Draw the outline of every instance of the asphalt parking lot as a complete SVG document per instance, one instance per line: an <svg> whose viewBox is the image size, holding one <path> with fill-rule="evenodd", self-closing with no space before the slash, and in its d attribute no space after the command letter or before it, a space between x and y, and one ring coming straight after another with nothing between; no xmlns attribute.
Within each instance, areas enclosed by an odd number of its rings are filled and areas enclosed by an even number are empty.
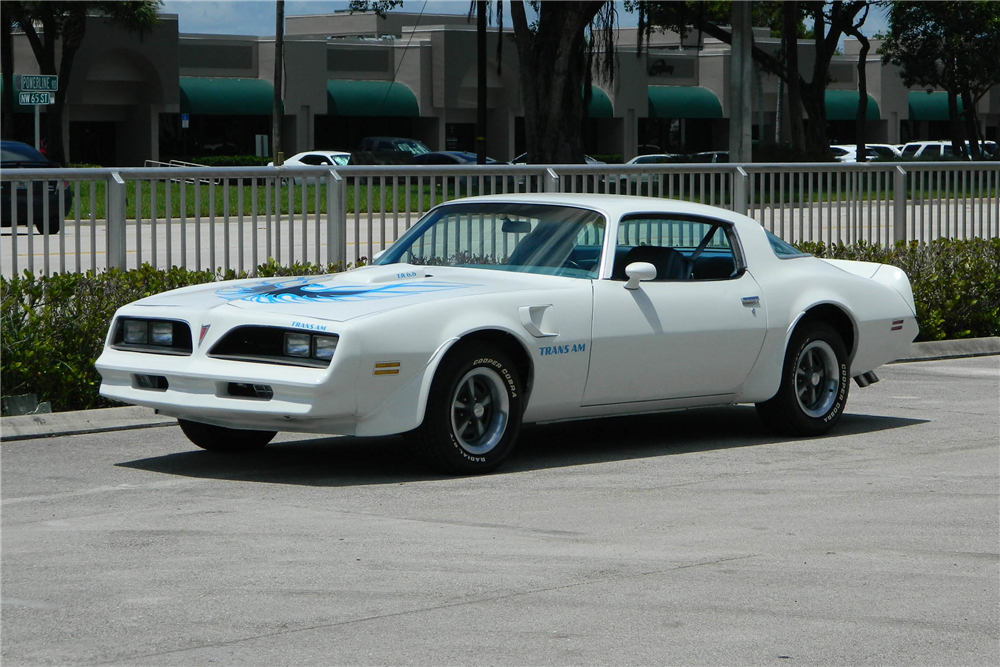
<svg viewBox="0 0 1000 667"><path fill-rule="evenodd" d="M519 449L497 475L450 479L426 474L412 461L401 439L320 438L284 435L257 456L232 457L194 450L175 426L2 442L2 661L6 665L200 665L465 664L488 665L994 665L1000 651L1000 356L889 365L878 372L883 381L864 390L853 387L847 413L834 435L810 440L775 439L747 406L526 428Z"/></svg>

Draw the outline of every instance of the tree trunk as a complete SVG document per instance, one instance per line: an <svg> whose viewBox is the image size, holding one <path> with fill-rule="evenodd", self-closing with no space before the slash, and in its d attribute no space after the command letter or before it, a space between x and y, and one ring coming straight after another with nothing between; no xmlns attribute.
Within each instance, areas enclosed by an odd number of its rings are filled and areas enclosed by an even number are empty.
<svg viewBox="0 0 1000 667"><path fill-rule="evenodd" d="M557 2L539 3L537 33L530 31L523 1L511 1L510 8L519 60L528 162L535 164L554 163L567 164L584 162L582 137L580 131L584 114L582 88L585 78L586 60L585 56L586 40L585 30L604 2Z"/></svg>
<svg viewBox="0 0 1000 667"><path fill-rule="evenodd" d="M282 91L283 54L284 12L284 0L276 0L276 14L274 68L272 119L272 153L274 157L274 166L279 166L283 163L282 146L282 126L283 114Z"/></svg>
<svg viewBox="0 0 1000 667"><path fill-rule="evenodd" d="M61 164L67 163L69 159L63 140L63 119L68 85L76 55L82 43L86 29L87 15L84 7L71 9L64 23L62 37L62 50L59 71L59 87L55 95L55 103L49 106L47 127L48 131L48 158Z"/></svg>
<svg viewBox="0 0 1000 667"><path fill-rule="evenodd" d="M949 121L949 128L954 156L959 157L965 155L964 139L962 135L962 126L959 119L959 115L957 105L957 95L953 90L947 91L948 97Z"/></svg>
<svg viewBox="0 0 1000 667"><path fill-rule="evenodd" d="M798 1L790 1L782 4L783 17L782 38L785 46L786 76L788 95L787 115L792 141L793 150L800 152L804 151L806 142L801 91L801 78L799 72L797 33Z"/></svg>
<svg viewBox="0 0 1000 667"><path fill-rule="evenodd" d="M12 30L13 21L9 12L4 8L0 37L0 57L3 83L2 110L2 119L0 123L3 139L14 139L14 84L13 80L14 64Z"/></svg>
<svg viewBox="0 0 1000 667"><path fill-rule="evenodd" d="M856 131L857 159L859 163L865 161L866 150L865 145L865 127L868 104L866 67L866 59L870 49L870 42L858 29L851 33L858 39L861 45L858 64L858 80L859 102L856 119Z"/></svg>
<svg viewBox="0 0 1000 667"><path fill-rule="evenodd" d="M970 91L967 88L962 90L961 96L963 104L966 132L969 143L969 156L974 160L981 160L982 156L978 139L978 125L975 114L975 105Z"/></svg>

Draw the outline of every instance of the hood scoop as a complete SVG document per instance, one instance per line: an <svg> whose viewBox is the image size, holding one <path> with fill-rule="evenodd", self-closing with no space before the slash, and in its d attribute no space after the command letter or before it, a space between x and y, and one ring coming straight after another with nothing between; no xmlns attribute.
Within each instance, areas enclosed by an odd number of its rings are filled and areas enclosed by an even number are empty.
<svg viewBox="0 0 1000 667"><path fill-rule="evenodd" d="M365 284L379 284L404 281L409 282L432 277L425 267L406 264L391 264L393 265L375 266L367 267L350 272L349 274L353 282Z"/></svg>

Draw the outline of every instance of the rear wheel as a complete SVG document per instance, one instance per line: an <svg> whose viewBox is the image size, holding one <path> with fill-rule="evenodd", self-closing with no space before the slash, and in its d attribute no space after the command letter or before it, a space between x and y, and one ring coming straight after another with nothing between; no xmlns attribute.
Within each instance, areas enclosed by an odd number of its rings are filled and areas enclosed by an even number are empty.
<svg viewBox="0 0 1000 667"><path fill-rule="evenodd" d="M802 324L794 333L785 356L781 383L778 393L770 400L756 404L758 414L765 423L775 430L785 434L805 436L822 434L832 428L842 415L847 401L850 378L846 349L839 334L830 325L820 322Z"/></svg>
<svg viewBox="0 0 1000 667"><path fill-rule="evenodd" d="M186 436L194 445L209 451L231 453L249 452L261 449L271 441L276 435L276 431L263 431L235 429L179 419L178 423Z"/></svg>
<svg viewBox="0 0 1000 667"><path fill-rule="evenodd" d="M432 382L423 423L410 435L430 465L436 469L452 474L474 474L492 471L504 461L514 447L520 426L523 401L520 378L509 357L501 350L489 344L460 343L443 361Z"/></svg>

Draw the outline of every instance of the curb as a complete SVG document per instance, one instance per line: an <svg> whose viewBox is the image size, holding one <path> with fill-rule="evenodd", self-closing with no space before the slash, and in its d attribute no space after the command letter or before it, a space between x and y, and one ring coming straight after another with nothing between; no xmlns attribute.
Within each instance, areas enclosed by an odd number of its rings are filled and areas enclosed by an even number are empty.
<svg viewBox="0 0 1000 667"><path fill-rule="evenodd" d="M0 418L0 441L6 442L60 436L168 426L176 424L176 419L156 414L153 409L135 406L111 408L44 414L4 417ZM985 356L1000 355L1000 337L912 343L909 355L890 363L902 363Z"/></svg>

